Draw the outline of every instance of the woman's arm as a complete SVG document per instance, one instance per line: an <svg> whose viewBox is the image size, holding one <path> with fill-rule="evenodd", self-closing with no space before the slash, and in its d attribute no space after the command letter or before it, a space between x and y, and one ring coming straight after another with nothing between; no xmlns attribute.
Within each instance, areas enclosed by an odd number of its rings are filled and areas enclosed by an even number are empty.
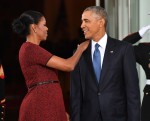
<svg viewBox="0 0 150 121"><path fill-rule="evenodd" d="M66 71L70 71L74 70L74 68L79 60L81 56L84 51L88 46L89 45L89 41L86 41L84 42L77 46L79 47L77 49L73 56L67 59L64 59L54 55L50 58L46 65L49 67L51 67L59 70Z"/></svg>

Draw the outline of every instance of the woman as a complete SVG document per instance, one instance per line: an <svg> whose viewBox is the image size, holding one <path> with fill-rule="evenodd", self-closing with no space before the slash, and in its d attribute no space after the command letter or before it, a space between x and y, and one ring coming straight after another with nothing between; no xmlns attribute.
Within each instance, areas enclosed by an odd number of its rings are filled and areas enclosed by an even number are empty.
<svg viewBox="0 0 150 121"><path fill-rule="evenodd" d="M13 29L15 32L26 37L26 42L22 44L22 45L19 52L19 60L22 71L26 81L27 89L28 87L28 92L23 101L20 108L19 121L67 121L67 118L65 110L64 105L61 87L60 86L56 70L68 71L72 71L74 68L80 57L82 53L87 47L89 43L88 41L87 41L83 43L78 46L77 50L71 58L65 59L61 58L50 53L39 46L40 42L44 40L46 41L48 28L46 26L46 22L45 18L40 12L34 11L26 11L18 18L12 23Z"/></svg>

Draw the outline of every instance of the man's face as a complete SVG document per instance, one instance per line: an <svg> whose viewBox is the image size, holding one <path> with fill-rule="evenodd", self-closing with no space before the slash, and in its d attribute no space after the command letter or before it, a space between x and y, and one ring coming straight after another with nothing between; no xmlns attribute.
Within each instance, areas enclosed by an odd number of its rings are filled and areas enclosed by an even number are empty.
<svg viewBox="0 0 150 121"><path fill-rule="evenodd" d="M98 18L98 16L93 13L91 12L93 11L85 11L84 13L83 11L82 18L82 22L81 27L84 33L86 39L92 39L96 41L97 38L99 38L100 30L100 22L101 24L100 20L102 19Z"/></svg>

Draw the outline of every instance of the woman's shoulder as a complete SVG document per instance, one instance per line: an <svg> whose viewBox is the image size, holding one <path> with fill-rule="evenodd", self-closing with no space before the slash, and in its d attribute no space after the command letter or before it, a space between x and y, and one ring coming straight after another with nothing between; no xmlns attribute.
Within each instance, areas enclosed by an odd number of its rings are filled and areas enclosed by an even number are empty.
<svg viewBox="0 0 150 121"><path fill-rule="evenodd" d="M35 48L38 52L38 48L40 48L39 45L34 44L30 42L24 42L21 46L20 50L31 51L32 49L32 52Z"/></svg>

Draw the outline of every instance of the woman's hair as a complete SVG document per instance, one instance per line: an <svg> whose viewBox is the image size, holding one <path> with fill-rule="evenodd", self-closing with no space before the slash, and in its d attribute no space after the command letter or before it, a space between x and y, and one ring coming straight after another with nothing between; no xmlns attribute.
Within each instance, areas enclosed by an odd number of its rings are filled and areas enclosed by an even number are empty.
<svg viewBox="0 0 150 121"><path fill-rule="evenodd" d="M12 22L12 25L13 31L22 36L26 36L25 37L30 34L30 32L29 28L31 24L38 24L39 20L40 22L41 17L43 17L42 13L41 13L37 11L36 11L28 10L30 11L26 11L19 16L21 17L19 17Z"/></svg>

